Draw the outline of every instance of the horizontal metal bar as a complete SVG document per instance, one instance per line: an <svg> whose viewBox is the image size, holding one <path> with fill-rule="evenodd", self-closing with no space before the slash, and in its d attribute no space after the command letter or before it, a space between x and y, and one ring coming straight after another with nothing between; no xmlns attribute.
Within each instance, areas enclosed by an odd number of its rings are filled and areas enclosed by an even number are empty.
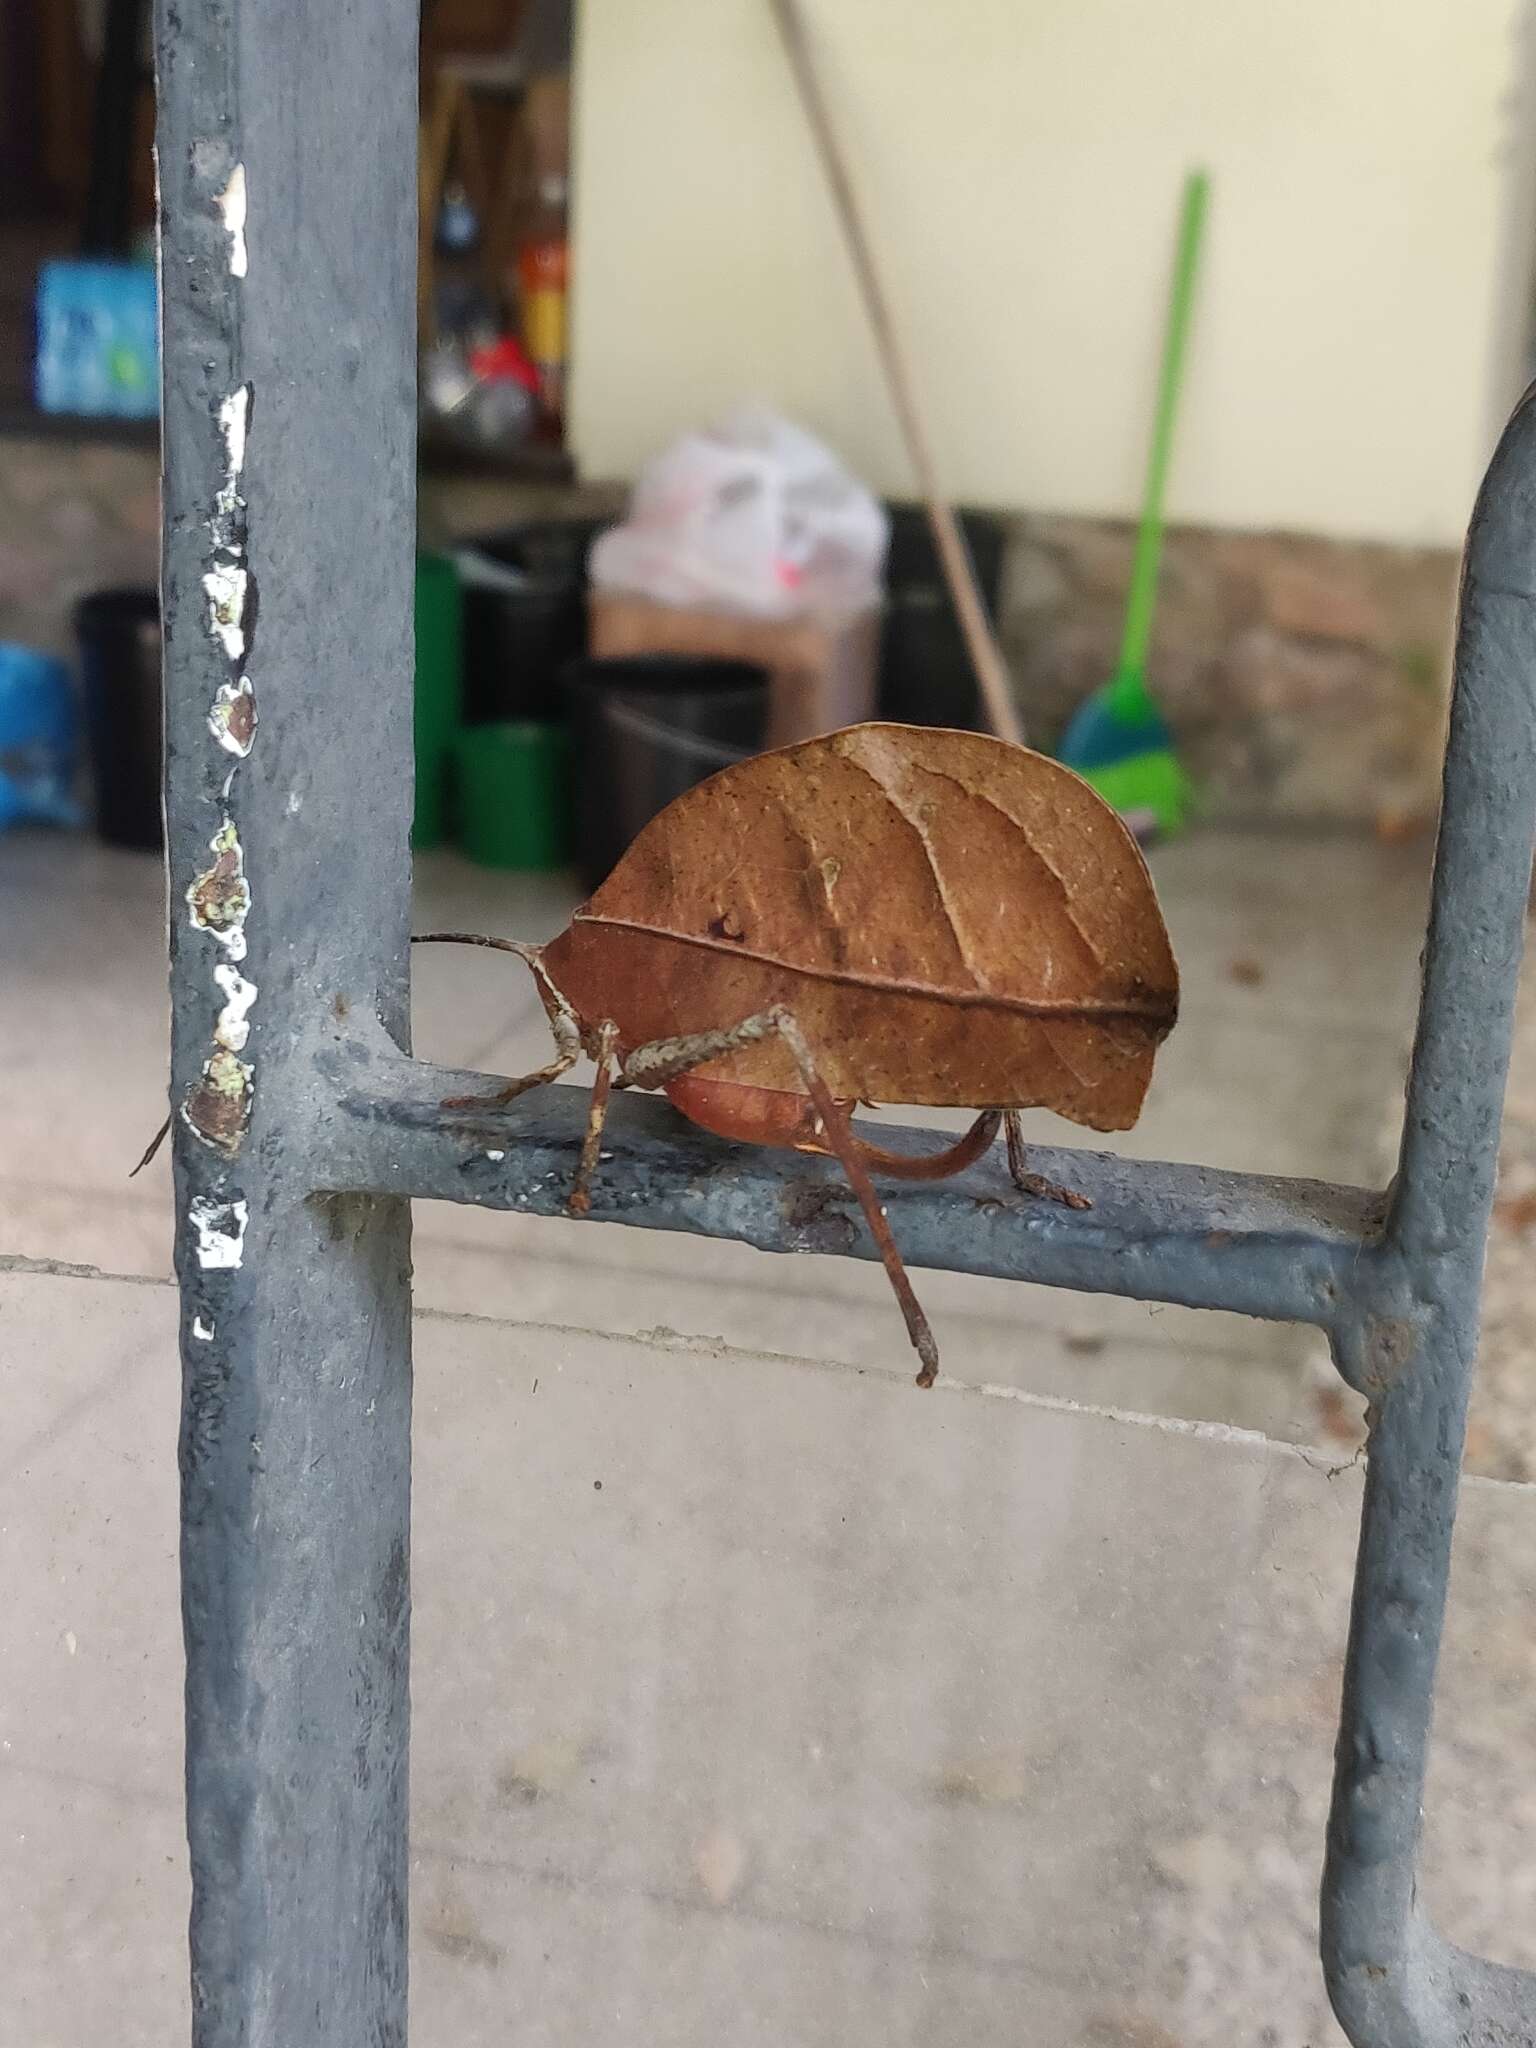
<svg viewBox="0 0 1536 2048"><path fill-rule="evenodd" d="M1343 1313L1353 1272L1378 1239L1386 1198L1371 1192L1323 1183L1137 1160L1087 1149L1031 1147L1032 1166L1084 1194L1093 1206L1080 1211L1016 1191L998 1155L937 1185L885 1181L881 1189L897 1242L909 1264L1328 1326ZM317 1187L327 1192L363 1192L450 1200L541 1215L563 1215L585 1120L587 1092L574 1086L543 1086L502 1111L447 1112L444 1097L490 1092L493 1079L412 1061L379 1041L338 1036L319 1056L320 1073L335 1087L336 1113L318 1134ZM834 1161L722 1141L690 1125L660 1099L617 1096L611 1106L590 1211L593 1219L734 1239L768 1251L877 1256ZM935 1133L882 1127L865 1133L892 1149L933 1149Z"/></svg>

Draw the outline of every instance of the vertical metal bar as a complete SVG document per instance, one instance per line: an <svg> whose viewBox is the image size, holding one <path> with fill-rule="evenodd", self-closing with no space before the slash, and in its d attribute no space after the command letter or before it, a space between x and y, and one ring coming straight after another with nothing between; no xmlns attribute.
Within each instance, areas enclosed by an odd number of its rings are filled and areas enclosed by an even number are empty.
<svg viewBox="0 0 1536 2048"><path fill-rule="evenodd" d="M416 9L404 0L156 0L164 382L164 552L177 1259L183 1301L182 1534L194 2040L202 2048L376 2048L405 2041L409 1431L408 1206L398 1199L314 1197L314 1133L326 1116L313 1064L346 1015L370 1013L405 1044L414 485L413 384Z"/></svg>
<svg viewBox="0 0 1536 2048"><path fill-rule="evenodd" d="M1373 1422L1323 1897L1324 1960L1335 2005L1353 2041L1413 2048L1441 2043L1496 2044L1536 2039L1536 1982L1458 1954L1420 1916L1415 1894L1421 1807L1482 1277L1536 830L1536 400L1528 393L1501 442L1474 513L1467 553L1424 985L1397 1183L1386 1238L1339 1362L1372 1402Z"/></svg>

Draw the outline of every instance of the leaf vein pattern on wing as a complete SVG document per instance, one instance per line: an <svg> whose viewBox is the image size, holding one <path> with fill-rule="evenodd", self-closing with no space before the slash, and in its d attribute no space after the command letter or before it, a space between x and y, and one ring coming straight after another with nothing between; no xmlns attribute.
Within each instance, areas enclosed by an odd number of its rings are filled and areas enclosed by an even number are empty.
<svg viewBox="0 0 1536 2048"><path fill-rule="evenodd" d="M925 763L922 772L953 785L969 798L984 803L1005 820L1027 856L1049 880L1067 921L1076 933L1090 958L1101 968L1104 964L1104 955L1080 922L1074 909L1071 888L1058 869L1047 860L1018 820L991 796L972 789L948 772Z"/></svg>
<svg viewBox="0 0 1536 2048"><path fill-rule="evenodd" d="M978 991L990 992L990 979L978 966L956 920L947 888L928 837L919 820L913 817L890 784L866 761L851 751L841 757L865 776L881 794L891 809L909 829L921 849L924 861L932 880L938 904L954 942L959 959Z"/></svg>

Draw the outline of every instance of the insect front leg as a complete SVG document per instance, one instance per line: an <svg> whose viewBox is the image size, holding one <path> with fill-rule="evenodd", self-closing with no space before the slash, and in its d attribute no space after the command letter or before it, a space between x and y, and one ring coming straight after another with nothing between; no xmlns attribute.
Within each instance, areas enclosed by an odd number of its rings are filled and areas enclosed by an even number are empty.
<svg viewBox="0 0 1536 2048"><path fill-rule="evenodd" d="M584 1216L590 1211L590 1181L598 1163L612 1077L614 1049L619 1035L617 1024L605 1020L599 1027L595 1057L597 1070L590 1100L587 1124L574 1181L567 1202L568 1212L574 1216Z"/></svg>
<svg viewBox="0 0 1536 2048"><path fill-rule="evenodd" d="M443 1109L479 1111L501 1109L530 1089L556 1081L576 1063L582 1051L579 1020L542 965L541 947L479 934L455 932L436 932L411 936L411 944L459 944L476 946L504 952L523 960L552 1001L551 1028L556 1045L556 1058L533 1072L511 1080L490 1095L446 1098L439 1104Z"/></svg>
<svg viewBox="0 0 1536 2048"><path fill-rule="evenodd" d="M526 1075L509 1080L502 1088L488 1095L446 1098L441 1105L443 1109L480 1111L501 1109L530 1089L557 1081L581 1058L582 1046L578 1024L574 1014L562 1001L551 1018L551 1029L557 1049L555 1058L542 1067Z"/></svg>
<svg viewBox="0 0 1536 2048"><path fill-rule="evenodd" d="M1018 1112L1014 1110L1004 1111L1004 1133L1010 1176L1021 1192L1056 1202L1076 1210L1086 1210L1093 1206L1090 1198L1030 1170Z"/></svg>

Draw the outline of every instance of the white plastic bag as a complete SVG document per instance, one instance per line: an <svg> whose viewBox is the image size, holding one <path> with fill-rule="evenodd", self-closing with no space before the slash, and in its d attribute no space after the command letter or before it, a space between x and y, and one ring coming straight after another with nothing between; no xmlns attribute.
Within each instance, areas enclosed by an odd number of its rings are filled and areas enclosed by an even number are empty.
<svg viewBox="0 0 1536 2048"><path fill-rule="evenodd" d="M588 573L596 588L633 593L672 607L697 607L762 619L848 616L879 604L889 525L882 504L812 435L761 406L742 407L712 429L683 437L645 467L635 487L627 519L599 536L592 551Z"/></svg>

